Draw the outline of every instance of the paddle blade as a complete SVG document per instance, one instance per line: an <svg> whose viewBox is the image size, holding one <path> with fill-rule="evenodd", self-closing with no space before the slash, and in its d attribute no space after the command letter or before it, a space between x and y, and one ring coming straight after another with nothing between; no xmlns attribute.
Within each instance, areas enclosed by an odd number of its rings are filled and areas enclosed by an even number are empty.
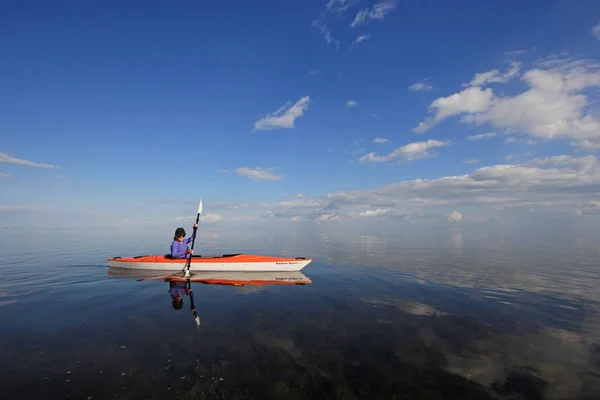
<svg viewBox="0 0 600 400"><path fill-rule="evenodd" d="M199 205L198 210L198 214L201 214L203 209L203 203L201 199Z"/></svg>

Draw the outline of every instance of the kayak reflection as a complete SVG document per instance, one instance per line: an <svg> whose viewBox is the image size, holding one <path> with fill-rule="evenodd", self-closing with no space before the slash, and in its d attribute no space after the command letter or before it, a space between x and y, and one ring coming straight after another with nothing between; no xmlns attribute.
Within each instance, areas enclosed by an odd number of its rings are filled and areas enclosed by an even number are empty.
<svg viewBox="0 0 600 400"><path fill-rule="evenodd" d="M109 267L108 272L108 276L116 277L131 278L139 281L150 280L161 280L169 283L169 292L172 301L172 305L175 310L181 310L184 305L183 299L186 294L190 299L190 307L198 328L200 324L200 319L196 311L191 283L212 284L238 286L251 285L260 286L274 284L300 285L311 284L312 280L299 271L242 272L241 271L221 272L193 272L187 276L182 272L173 273L173 271L145 270L138 270L126 268L113 267Z"/></svg>

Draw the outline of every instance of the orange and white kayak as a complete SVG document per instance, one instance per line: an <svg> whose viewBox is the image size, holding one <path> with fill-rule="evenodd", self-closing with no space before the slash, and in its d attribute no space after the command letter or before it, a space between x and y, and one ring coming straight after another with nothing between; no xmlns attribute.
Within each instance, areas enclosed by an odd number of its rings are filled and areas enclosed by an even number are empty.
<svg viewBox="0 0 600 400"><path fill-rule="evenodd" d="M242 271L251 272L274 271L299 271L311 262L312 258L296 257L279 257L239 253L237 254L211 255L194 255L191 260L190 271ZM108 259L110 267L149 270L174 271L181 271L186 265L187 259L175 259L166 255L142 255L144 256L126 257L112 257Z"/></svg>

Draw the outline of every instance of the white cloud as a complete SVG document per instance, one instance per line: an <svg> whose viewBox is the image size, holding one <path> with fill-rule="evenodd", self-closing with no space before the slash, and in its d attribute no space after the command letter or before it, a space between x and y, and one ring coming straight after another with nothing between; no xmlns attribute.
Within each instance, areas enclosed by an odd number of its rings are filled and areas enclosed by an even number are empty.
<svg viewBox="0 0 600 400"><path fill-rule="evenodd" d="M596 24L591 30L591 34L598 40L600 40L600 23Z"/></svg>
<svg viewBox="0 0 600 400"><path fill-rule="evenodd" d="M201 215L199 219L199 223L204 223L209 224L219 222L221 221L226 222L226 221L233 222L243 222L256 220L258 218L255 216L224 216L218 213L206 213L208 214ZM181 222L195 222L195 216L178 216L173 218L174 221Z"/></svg>
<svg viewBox="0 0 600 400"><path fill-rule="evenodd" d="M517 143L527 145L533 145L537 144L537 142L533 140L529 139L518 138L512 137L510 137L506 139L505 138L504 143Z"/></svg>
<svg viewBox="0 0 600 400"><path fill-rule="evenodd" d="M0 172L0 178L11 178L11 175L9 174L4 173Z"/></svg>
<svg viewBox="0 0 600 400"><path fill-rule="evenodd" d="M451 207L459 205L508 207L536 205L542 207L559 207L570 212L573 207L598 198L600 194L600 165L594 155L577 158L567 155L530 160L523 164L505 164L482 167L469 174L456 176L447 176L430 180L419 179L391 184L366 190L331 193L325 197L329 202L325 204L319 203L320 207L340 210L346 207L381 205L400 207L397 211L408 208L435 207Z"/></svg>
<svg viewBox="0 0 600 400"><path fill-rule="evenodd" d="M360 43L370 38L370 34L363 34L358 36L355 41L356 44Z"/></svg>
<svg viewBox="0 0 600 400"><path fill-rule="evenodd" d="M471 140L479 140L491 138L496 136L496 134L495 132L491 132L489 133L480 134L469 136L467 136L467 140L473 141Z"/></svg>
<svg viewBox="0 0 600 400"><path fill-rule="evenodd" d="M430 110L434 115L422 122L413 130L419 133L424 132L448 117L462 115L460 121L464 123L483 124L487 123L495 127L517 131L537 138L550 139L568 138L580 142L586 140L587 147L594 146L600 142L600 122L586 110L590 103L586 95L582 91L589 88L600 86L600 65L578 60L550 59L538 64L545 68L539 67L528 70L522 74L521 81L529 86L528 90L513 96L496 96L490 88L484 90L479 86L472 86L450 96L438 98L431 103ZM511 71L505 74L491 73L477 74L472 82L480 83L499 82L513 76Z"/></svg>
<svg viewBox="0 0 600 400"><path fill-rule="evenodd" d="M58 169L59 167L54 165L48 164L44 164L36 163L26 160L17 158L10 156L6 153L0 151L0 163L12 164L19 165L34 167L43 168L54 169Z"/></svg>
<svg viewBox="0 0 600 400"><path fill-rule="evenodd" d="M345 0L328 0L326 6L326 10L331 12L340 13L353 6L359 2L361 0L351 0L353 1Z"/></svg>
<svg viewBox="0 0 600 400"><path fill-rule="evenodd" d="M350 100L346 103L346 107L350 107L349 108L358 106L358 102L357 102L354 100Z"/></svg>
<svg viewBox="0 0 600 400"><path fill-rule="evenodd" d="M338 48L340 44L339 40L334 38L332 34L330 29L327 26L321 19L318 19L313 22L313 26L319 29L321 32L325 40L328 45L333 45L337 48Z"/></svg>
<svg viewBox="0 0 600 400"><path fill-rule="evenodd" d="M340 216L339 216L334 213L324 213L326 214L322 214L317 217L316 217L315 221L321 222L322 221L332 221L339 220L340 218Z"/></svg>
<svg viewBox="0 0 600 400"><path fill-rule="evenodd" d="M338 17L346 10L360 2L362 0L328 0L324 8L320 13L318 17L313 21L312 26L319 29L324 38L327 45L333 45L338 50L340 45L340 40L334 37L330 28L326 23L326 21L330 15L334 15L334 19Z"/></svg>
<svg viewBox="0 0 600 400"><path fill-rule="evenodd" d="M332 221L363 220L374 218L414 220L424 218L435 219L439 221L475 221L474 215L481 220L496 220L533 212L540 213L545 212L570 216L600 215L600 163L594 155L578 156L563 154L554 156L531 159L521 163L506 163L480 167L467 174L441 176L431 179L417 179L397 182L372 188L328 193L323 196L295 195L281 201L250 205L245 205L243 213L257 217L298 221L312 221L324 223ZM228 216L222 215L224 221L235 220ZM191 221L192 217L188 215L186 221Z"/></svg>
<svg viewBox="0 0 600 400"><path fill-rule="evenodd" d="M423 81L415 83L411 85L407 88L411 91L420 92L427 92L432 90L434 87L430 84L426 82L429 78L428 78Z"/></svg>
<svg viewBox="0 0 600 400"><path fill-rule="evenodd" d="M307 108L310 100L310 96L304 96L291 106L291 102L288 102L273 113L266 116L256 121L253 131L262 130L269 130L277 128L294 128L295 124L294 125L295 120L303 115Z"/></svg>
<svg viewBox="0 0 600 400"><path fill-rule="evenodd" d="M383 1L374 5L371 9L364 9L358 12L350 25L351 27L355 27L364 24L367 20L372 19L376 19L381 20L390 12L396 7L396 0L390 0L388 1Z"/></svg>
<svg viewBox="0 0 600 400"><path fill-rule="evenodd" d="M447 219L451 222L461 222L463 218L463 216L460 212L456 211L451 212L453 213L448 214Z"/></svg>
<svg viewBox="0 0 600 400"><path fill-rule="evenodd" d="M371 218L383 216L391 213L392 211L391 209L381 208L377 208L375 209L371 209L364 211L360 212L354 211L350 212L349 215L352 218Z"/></svg>
<svg viewBox="0 0 600 400"><path fill-rule="evenodd" d="M230 216L225 219L228 221L238 221L242 222L253 221L258 219L258 217L254 216Z"/></svg>
<svg viewBox="0 0 600 400"><path fill-rule="evenodd" d="M484 111L488 109L492 101L493 95L492 90L488 88L483 90L479 87L470 87L458 93L445 97L438 98L431 103L430 108L431 111L435 110L435 116L426 120L413 129L416 133L423 133L446 118L464 113L475 113Z"/></svg>
<svg viewBox="0 0 600 400"><path fill-rule="evenodd" d="M223 217L219 214L213 213L209 213L200 217L199 222L212 223L217 222L223 220Z"/></svg>
<svg viewBox="0 0 600 400"><path fill-rule="evenodd" d="M0 205L0 211L11 211L22 210L26 210L26 207L24 206L6 206Z"/></svg>
<svg viewBox="0 0 600 400"><path fill-rule="evenodd" d="M273 168L264 169L259 167L259 168L252 169L247 167L242 167L235 170L236 173L242 176L246 176L254 180L262 180L277 181L281 180L284 176L282 175L276 175L271 172Z"/></svg>
<svg viewBox="0 0 600 400"><path fill-rule="evenodd" d="M509 70L505 73L501 74L499 70L495 69L485 72L481 73L477 73L471 82L463 85L464 86L482 86L489 83L505 83L511 79L517 76L520 71L521 67L521 62L512 62Z"/></svg>
<svg viewBox="0 0 600 400"><path fill-rule="evenodd" d="M377 143L388 143L389 141L389 139L385 138L380 138L378 137L372 140L374 141L372 142Z"/></svg>
<svg viewBox="0 0 600 400"><path fill-rule="evenodd" d="M503 54L507 57L516 56L526 54L532 51L534 51L537 49L534 47L527 49L523 49L511 51L504 52L506 53Z"/></svg>
<svg viewBox="0 0 600 400"><path fill-rule="evenodd" d="M398 158L403 158L409 160L415 160L427 158L431 155L427 150L437 147L449 146L449 142L445 142L436 140L429 139L428 141L411 143L401 147L399 147L386 156L380 156L373 152L366 154L359 159L360 162L386 162L394 160Z"/></svg>
<svg viewBox="0 0 600 400"><path fill-rule="evenodd" d="M587 151L592 152L594 152L600 149L600 141L594 142L593 142L589 140L582 140L578 141L571 142L572 147L580 148Z"/></svg>

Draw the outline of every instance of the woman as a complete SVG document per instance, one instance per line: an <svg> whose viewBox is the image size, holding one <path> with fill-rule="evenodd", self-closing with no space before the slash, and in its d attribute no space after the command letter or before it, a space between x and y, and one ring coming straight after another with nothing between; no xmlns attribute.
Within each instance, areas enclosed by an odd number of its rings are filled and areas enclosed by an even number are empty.
<svg viewBox="0 0 600 400"><path fill-rule="evenodd" d="M193 250L188 249L187 244L191 242L196 237L196 233L198 226L197 224L194 224L193 229L193 235L189 238L185 240L186 233L184 228L180 227L176 229L173 242L171 245L171 256L174 258L189 258L193 254Z"/></svg>

